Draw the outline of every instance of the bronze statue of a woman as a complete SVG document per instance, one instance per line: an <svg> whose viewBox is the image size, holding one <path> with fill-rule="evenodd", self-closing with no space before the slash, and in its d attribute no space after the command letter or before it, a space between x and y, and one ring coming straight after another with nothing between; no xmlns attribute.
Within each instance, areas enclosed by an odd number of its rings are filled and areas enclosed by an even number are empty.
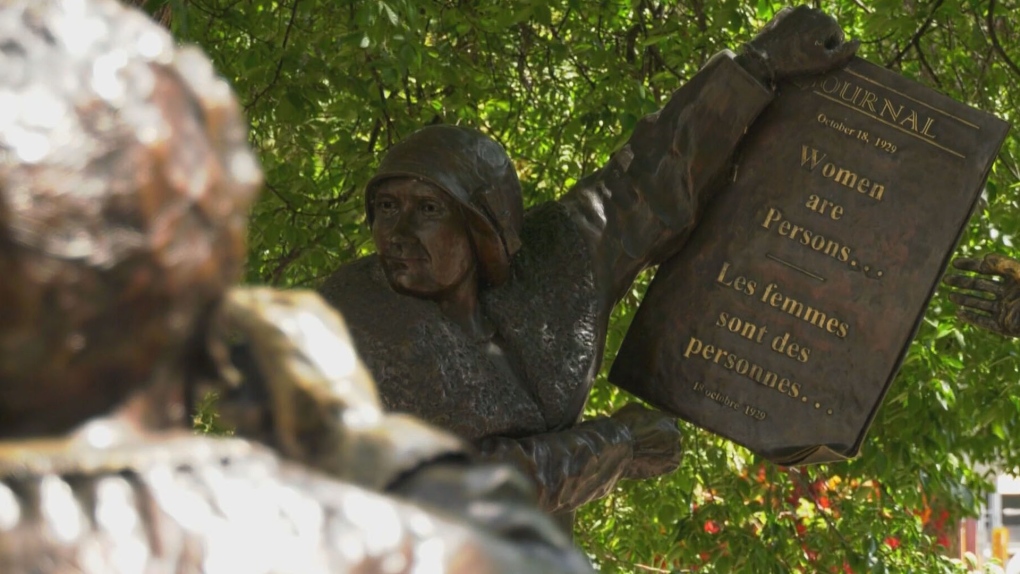
<svg viewBox="0 0 1020 574"><path fill-rule="evenodd" d="M346 317L357 348L378 382L385 406L416 415L475 442L489 457L513 462L536 480L546 510L565 512L608 492L619 478L649 478L676 469L680 456L679 433L673 418L632 404L610 417L578 422L601 362L611 310L641 272L682 249L701 212L727 171L743 134L772 99L777 79L823 72L846 63L857 49L832 18L805 6L780 12L737 56L727 50L716 56L657 112L641 120L627 143L597 172L582 179L559 199L524 212L518 176L505 150L488 136L464 127L441 125L424 128L389 149L365 190L367 217L379 253L342 266L320 290Z"/></svg>

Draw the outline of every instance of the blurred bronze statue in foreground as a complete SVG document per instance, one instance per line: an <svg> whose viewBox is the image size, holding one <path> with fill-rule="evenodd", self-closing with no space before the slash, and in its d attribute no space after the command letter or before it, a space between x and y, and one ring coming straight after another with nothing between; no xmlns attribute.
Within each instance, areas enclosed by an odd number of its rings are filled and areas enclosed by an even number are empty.
<svg viewBox="0 0 1020 574"><path fill-rule="evenodd" d="M142 15L111 0L5 0L0 3L0 335L0 573L209 573L588 572L591 567L553 524L530 503L526 479L500 466L475 464L460 440L407 417L382 413L372 381L354 353L342 320L313 293L228 289L242 270L247 210L261 180L233 94L198 49L175 49L169 35ZM226 348L237 337L250 346L266 399L238 424L239 438L196 437L189 429L188 398L197 388L255 384L239 379Z"/></svg>
<svg viewBox="0 0 1020 574"><path fill-rule="evenodd" d="M978 274L974 275L955 274L947 275L944 280L946 284L959 290L950 294L950 300L960 306L957 315L960 319L979 328L1008 337L1020 337L1020 261L998 254L990 254L981 259L959 258L953 261L953 265L956 269Z"/></svg>
<svg viewBox="0 0 1020 574"><path fill-rule="evenodd" d="M513 462L535 479L544 509L563 513L609 492L620 478L650 478L676 469L680 459L680 437L675 420L665 414L631 404L612 416L578 422L601 363L612 309L644 269L660 263L683 248L702 211L731 168L733 155L748 127L773 98L776 80L826 71L846 63L857 49L831 17L805 6L781 11L737 56L728 50L716 55L656 113L641 119L629 140L599 171L582 179L559 200L539 205L525 213L517 174L508 153L488 136L459 126L427 126L391 148L365 189L366 208L378 254L342 266L320 289L326 298L344 312L356 345L379 384L384 404L395 410L412 413L475 442L493 459Z"/></svg>

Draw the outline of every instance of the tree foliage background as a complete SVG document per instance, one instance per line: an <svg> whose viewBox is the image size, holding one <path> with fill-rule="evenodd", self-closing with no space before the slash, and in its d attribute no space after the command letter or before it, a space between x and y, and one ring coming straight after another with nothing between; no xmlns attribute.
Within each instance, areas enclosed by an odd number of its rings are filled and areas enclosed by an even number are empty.
<svg viewBox="0 0 1020 574"><path fill-rule="evenodd" d="M169 26L179 40L203 46L240 96L267 176L264 195L251 214L249 283L312 287L341 263L373 250L363 216L361 189L386 148L426 123L447 122L477 127L500 141L516 161L528 205L553 199L609 158L642 115L653 112L716 51L745 42L783 5L767 0L280 0L134 0ZM945 545L957 518L975 513L989 487L986 465L1020 472L1020 381L1016 344L961 326L943 293L937 293L859 458L849 462L805 468L782 468L760 461L746 450L685 424L686 450L680 471L657 481L622 483L611 496L580 511L576 538L604 572L959 572L967 569ZM827 0L813 3L836 17L851 36L862 39L860 55L1012 122L1020 108L1020 0ZM1019 222L1020 141L1013 130L995 166L981 205L960 247L959 254L1011 253ZM617 308L605 359L609 366L645 286L640 282ZM608 413L631 399L600 380L588 406L588 414Z"/></svg>

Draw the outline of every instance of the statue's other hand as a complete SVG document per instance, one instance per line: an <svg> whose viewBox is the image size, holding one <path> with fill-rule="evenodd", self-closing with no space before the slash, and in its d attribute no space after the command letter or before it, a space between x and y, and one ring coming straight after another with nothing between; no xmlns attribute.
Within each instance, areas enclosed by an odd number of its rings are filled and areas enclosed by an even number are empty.
<svg viewBox="0 0 1020 574"><path fill-rule="evenodd" d="M321 441L333 440L344 433L341 416L348 411L366 412L377 418L381 409L371 377L357 358L345 324L341 316L315 293L301 290L280 291L267 288L233 288L225 295L222 308L224 325L240 334L249 344L252 357L264 380L274 427L275 447L291 458L311 465L314 451L327 449Z"/></svg>
<svg viewBox="0 0 1020 574"><path fill-rule="evenodd" d="M316 293L302 290L281 291L262 287L231 288L224 299L222 310L223 328L234 331L247 343L268 402L265 407L271 415L271 428L248 434L250 426L238 427L238 433L265 441L287 457L344 480L375 489L382 489L396 477L438 458L459 457L464 448L460 439L407 415L383 413L371 375L357 356L350 335L340 314Z"/></svg>
<svg viewBox="0 0 1020 574"><path fill-rule="evenodd" d="M980 328L1008 337L1020 337L1020 262L998 254L989 254L982 259L960 258L953 260L953 266L957 269L979 274L986 277L960 274L947 275L942 282L947 285L965 292L957 291L949 293L950 300L961 307L957 312L957 317L966 322Z"/></svg>
<svg viewBox="0 0 1020 574"><path fill-rule="evenodd" d="M612 418L624 424L629 430L633 439L634 457L624 474L624 478L637 479L649 478L672 472L678 468L682 454L681 435L675 418L660 411L649 409L634 403L627 405L612 415Z"/></svg>
<svg viewBox="0 0 1020 574"><path fill-rule="evenodd" d="M747 46L748 50L763 58L777 80L797 76L822 73L844 65L853 57L859 45L857 40L847 42L841 28L834 18L818 10L805 6L784 8L769 22Z"/></svg>

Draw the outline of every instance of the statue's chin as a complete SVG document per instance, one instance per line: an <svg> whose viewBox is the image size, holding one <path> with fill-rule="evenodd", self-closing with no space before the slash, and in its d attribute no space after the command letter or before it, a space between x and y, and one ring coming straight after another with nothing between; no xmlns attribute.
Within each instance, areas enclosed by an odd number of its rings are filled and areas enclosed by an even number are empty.
<svg viewBox="0 0 1020 574"><path fill-rule="evenodd" d="M468 279L474 280L474 275L464 272L449 277L441 273L437 275L428 264L416 261L407 262L397 261L395 262L384 262L383 268L388 284L397 293L421 299L437 301L442 299L457 289Z"/></svg>
<svg viewBox="0 0 1020 574"><path fill-rule="evenodd" d="M387 270L386 275L389 284L392 289L399 294L423 299L431 299L432 292L425 290L424 291L415 279L413 274L406 270Z"/></svg>

